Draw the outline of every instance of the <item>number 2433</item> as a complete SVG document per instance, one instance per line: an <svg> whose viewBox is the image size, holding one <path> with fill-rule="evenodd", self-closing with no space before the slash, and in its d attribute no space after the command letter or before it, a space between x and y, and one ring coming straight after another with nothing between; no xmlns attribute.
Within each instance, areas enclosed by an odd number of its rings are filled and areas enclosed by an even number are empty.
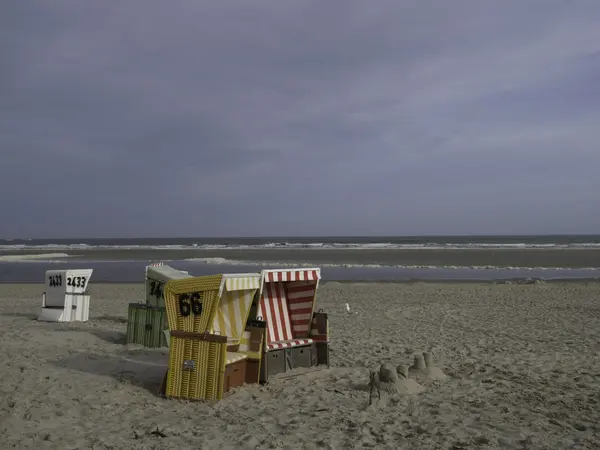
<svg viewBox="0 0 600 450"><path fill-rule="evenodd" d="M87 277L83 276L76 277L67 277L67 286L78 287L85 287L87 281ZM48 279L49 286L54 287L61 287L63 284L63 278L61 274L57 275L49 276L49 281Z"/></svg>

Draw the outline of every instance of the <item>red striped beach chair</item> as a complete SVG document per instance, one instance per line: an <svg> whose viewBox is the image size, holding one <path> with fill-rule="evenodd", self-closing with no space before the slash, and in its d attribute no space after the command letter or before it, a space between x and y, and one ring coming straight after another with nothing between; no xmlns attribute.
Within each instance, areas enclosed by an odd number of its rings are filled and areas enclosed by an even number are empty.
<svg viewBox="0 0 600 450"><path fill-rule="evenodd" d="M321 276L318 268L304 269L263 270L261 274L261 286L257 296L256 312L253 320L249 321L251 326L266 328L263 351L260 382L267 382L270 376L301 367L311 367L321 364L328 364L328 351L329 347L327 317L323 312L314 313L316 294Z"/></svg>

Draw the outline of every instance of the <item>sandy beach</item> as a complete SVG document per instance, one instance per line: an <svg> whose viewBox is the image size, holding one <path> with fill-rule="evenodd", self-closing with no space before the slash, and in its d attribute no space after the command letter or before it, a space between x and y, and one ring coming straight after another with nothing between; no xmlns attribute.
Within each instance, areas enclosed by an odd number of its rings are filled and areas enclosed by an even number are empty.
<svg viewBox="0 0 600 450"><path fill-rule="evenodd" d="M331 314L331 368L292 377L276 379L267 386L247 386L217 404L164 400L155 394L166 368L167 350L124 345L128 302L143 299L143 285L91 284L90 322L65 324L36 322L43 285L0 285L0 334L2 339L0 429L3 448L34 449L227 449L234 448L337 449L360 448L393 449L459 449L482 448L533 449L596 449L600 440L600 283L493 284L453 283L325 283L318 292L318 306ZM422 388L383 394L369 406L369 372L383 363L412 365L413 355L430 351L438 368L449 378L441 380L414 373L409 377Z"/></svg>

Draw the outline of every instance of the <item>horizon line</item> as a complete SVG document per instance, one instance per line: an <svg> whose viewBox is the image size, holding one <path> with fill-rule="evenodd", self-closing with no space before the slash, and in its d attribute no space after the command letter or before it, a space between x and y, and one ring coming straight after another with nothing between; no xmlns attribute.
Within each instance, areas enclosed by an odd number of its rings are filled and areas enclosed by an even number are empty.
<svg viewBox="0 0 600 450"><path fill-rule="evenodd" d="M381 234L367 235L277 235L251 236L167 236L123 237L107 236L93 237L89 236L85 237L35 237L31 238L19 237L6 238L2 237L0 240L7 241L56 240L130 240L147 239L151 240L168 239L180 240L181 239L197 239L202 240L206 239L215 240L238 239L307 239L330 238L341 238L345 239L356 238L436 238L459 237L474 237L478 238L495 237L577 237L600 236L600 233L541 233L537 234L527 233L493 234L429 234L385 235Z"/></svg>

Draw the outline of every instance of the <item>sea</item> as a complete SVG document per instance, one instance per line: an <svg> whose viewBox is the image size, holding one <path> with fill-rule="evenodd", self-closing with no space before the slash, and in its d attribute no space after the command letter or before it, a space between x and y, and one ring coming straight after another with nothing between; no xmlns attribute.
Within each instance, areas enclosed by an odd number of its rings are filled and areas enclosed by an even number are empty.
<svg viewBox="0 0 600 450"><path fill-rule="evenodd" d="M320 267L324 281L417 281L596 280L600 279L600 235L513 235L509 236L427 236L315 237L213 238L116 238L66 239L0 239L0 283L43 283L45 270L84 268L94 269L93 280L98 282L143 283L145 267L150 263L161 262L198 276L218 273L257 272L263 269L303 267Z"/></svg>

